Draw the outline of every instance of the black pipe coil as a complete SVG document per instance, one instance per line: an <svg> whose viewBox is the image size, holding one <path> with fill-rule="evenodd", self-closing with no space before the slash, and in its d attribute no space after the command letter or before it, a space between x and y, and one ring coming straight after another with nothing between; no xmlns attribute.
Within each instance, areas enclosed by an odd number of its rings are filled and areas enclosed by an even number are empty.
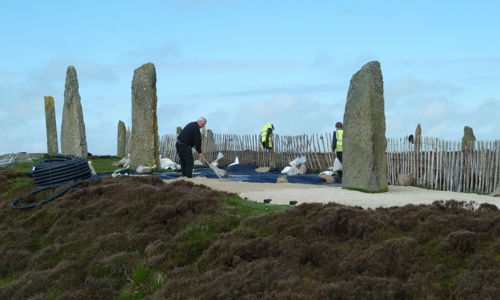
<svg viewBox="0 0 500 300"><path fill-rule="evenodd" d="M72 188L80 184L85 180L91 178L92 174L88 161L84 158L72 155L58 155L58 156L36 163L33 167L32 171L27 174L33 178L36 185L37 189L21 196L15 199L11 204L11 208L16 209L25 209L34 207L40 204L49 202L60 196ZM43 201L22 206L17 206L17 203L26 196L31 194L35 194L46 189L56 187L63 186L68 185L68 187L55 195ZM69 184L72 180L77 182Z"/></svg>

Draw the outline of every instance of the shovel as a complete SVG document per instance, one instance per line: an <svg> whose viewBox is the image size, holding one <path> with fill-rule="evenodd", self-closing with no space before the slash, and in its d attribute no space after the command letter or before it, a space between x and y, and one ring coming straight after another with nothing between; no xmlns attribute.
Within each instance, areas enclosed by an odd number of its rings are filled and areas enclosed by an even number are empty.
<svg viewBox="0 0 500 300"><path fill-rule="evenodd" d="M222 179L221 177L212 165L206 160L204 156L202 156L203 159L210 167L219 178Z"/></svg>

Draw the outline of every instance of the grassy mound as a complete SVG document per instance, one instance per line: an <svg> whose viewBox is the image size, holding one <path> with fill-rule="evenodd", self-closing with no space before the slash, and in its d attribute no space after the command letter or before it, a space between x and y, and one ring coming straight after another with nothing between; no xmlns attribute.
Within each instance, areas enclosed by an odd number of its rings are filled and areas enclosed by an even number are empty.
<svg viewBox="0 0 500 300"><path fill-rule="evenodd" d="M496 206L452 201L438 201L431 205L408 206L374 210L362 210L335 204L303 204L296 206L278 206L245 201L236 195L215 191L204 186L181 180L167 184L155 176L149 176L90 179L54 200L31 209L15 210L9 207L13 199L36 188L31 179L21 172L13 170L0 170L0 299L489 299L500 298L500 214ZM26 203L40 202L58 192L59 186L22 199Z"/></svg>

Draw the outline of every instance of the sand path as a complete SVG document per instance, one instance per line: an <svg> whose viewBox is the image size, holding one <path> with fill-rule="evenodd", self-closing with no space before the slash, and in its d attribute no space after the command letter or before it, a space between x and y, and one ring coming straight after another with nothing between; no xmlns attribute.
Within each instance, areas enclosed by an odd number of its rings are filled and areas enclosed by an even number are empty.
<svg viewBox="0 0 500 300"><path fill-rule="evenodd" d="M176 180L189 180L196 184L201 184L209 187L213 189L237 194L244 199L261 202L265 199L271 199L271 204L289 204L290 200L295 200L298 204L315 202L322 203L334 202L350 206L360 206L363 208L370 208L398 206L403 206L407 204L430 204L437 200L442 200L473 201L477 203L490 203L500 207L500 198L490 196L467 193L463 193L429 190L415 187L389 186L389 192L374 194L345 190L340 187L322 186L308 184L288 183L257 183L227 180L228 179L216 179L201 177L195 177L190 179L173 179Z"/></svg>

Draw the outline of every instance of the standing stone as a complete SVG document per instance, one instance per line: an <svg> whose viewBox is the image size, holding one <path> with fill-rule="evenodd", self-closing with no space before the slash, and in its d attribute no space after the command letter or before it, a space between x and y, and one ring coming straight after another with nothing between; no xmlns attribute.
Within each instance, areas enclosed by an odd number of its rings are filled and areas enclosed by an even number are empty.
<svg viewBox="0 0 500 300"><path fill-rule="evenodd" d="M465 126L464 129L464 134L462 140L462 151L473 151L475 148L475 143L476 139L472 128L468 126Z"/></svg>
<svg viewBox="0 0 500 300"><path fill-rule="evenodd" d="M384 110L383 79L379 62L373 61L363 66L361 70L354 74L351 80L348 93L344 118L343 153L343 169L342 188L374 193L388 191L387 163L385 154L387 143L385 135L386 131L385 115Z"/></svg>
<svg viewBox="0 0 500 300"><path fill-rule="evenodd" d="M58 145L57 130L55 112L54 98L51 96L44 96L45 110L46 125L47 139L47 154L50 156L56 156L58 153Z"/></svg>
<svg viewBox="0 0 500 300"><path fill-rule="evenodd" d="M88 153L85 127L82 109L81 100L79 93L79 88L76 71L74 66L69 66L67 70L64 97L64 102L61 135L61 151L63 155L75 155L79 157L88 158Z"/></svg>
<svg viewBox="0 0 500 300"><path fill-rule="evenodd" d="M422 133L421 126L422 125L418 124L415 131L414 152L420 152L422 140Z"/></svg>
<svg viewBox="0 0 500 300"><path fill-rule="evenodd" d="M206 143L203 147L203 151L206 153L207 153L214 150L213 145L215 145L215 139L213 131L210 129L209 128L206 132Z"/></svg>
<svg viewBox="0 0 500 300"><path fill-rule="evenodd" d="M134 75L132 83L132 109L131 158L130 167L135 170L139 165L152 167L154 165L160 168L159 151L159 144L157 114L156 73L154 64L148 62L134 71Z"/></svg>
<svg viewBox="0 0 500 300"><path fill-rule="evenodd" d="M118 128L117 147L117 156L120 157L125 157L126 153L126 134L127 136L125 124L123 121L119 121L118 124Z"/></svg>
<svg viewBox="0 0 500 300"><path fill-rule="evenodd" d="M132 140L131 131L130 127L127 127L126 137L126 141L125 152L127 156L131 152L131 148Z"/></svg>

